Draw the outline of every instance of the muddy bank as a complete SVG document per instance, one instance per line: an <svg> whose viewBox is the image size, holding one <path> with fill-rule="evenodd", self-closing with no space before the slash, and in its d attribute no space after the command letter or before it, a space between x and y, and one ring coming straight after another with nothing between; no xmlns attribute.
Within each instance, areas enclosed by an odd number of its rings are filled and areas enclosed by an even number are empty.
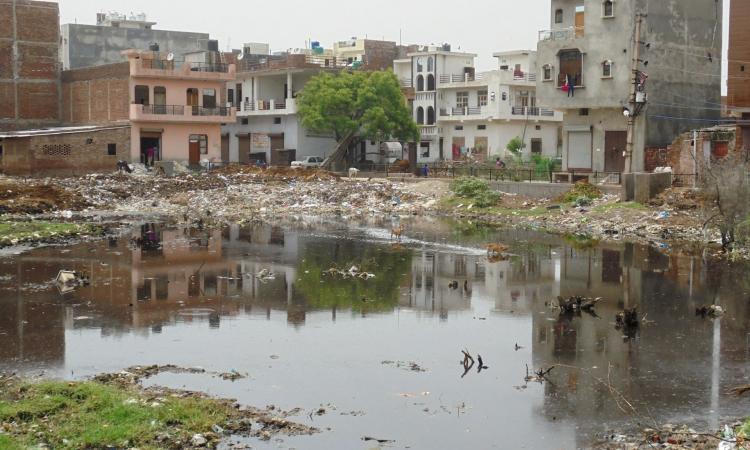
<svg viewBox="0 0 750 450"><path fill-rule="evenodd" d="M704 229L698 202L689 203L690 196L673 190L651 205L624 203L611 194L579 205L554 199L533 200L504 193L492 207L479 207L471 201L453 197L447 180L430 180L425 182L401 183L384 180L350 180L325 171L310 171L279 168L265 170L239 167L207 173L188 173L169 178L148 174L128 174L92 175L86 177L29 181L4 177L0 182L6 192L26 193L23 202L12 200L17 207L5 210L7 214L34 213L50 218L72 218L79 221L98 221L103 217L136 219L145 217L197 225L260 222L278 222L301 217L362 218L366 217L440 215L509 227L519 227L573 236L580 240L646 243L665 249L676 245L701 248L720 239L717 231Z"/></svg>
<svg viewBox="0 0 750 450"><path fill-rule="evenodd" d="M101 448L183 449L212 448L234 436L251 437L267 441L278 435L288 436L309 435L320 431L315 428L293 422L287 419L301 411L279 411L273 405L262 409L242 406L233 400L212 398L202 393L158 387L143 388L138 381L165 371L192 373L196 369L181 369L175 366L132 367L119 373L96 376L93 381L77 382L21 379L0 374L0 447L12 449L32 447L54 449Z"/></svg>

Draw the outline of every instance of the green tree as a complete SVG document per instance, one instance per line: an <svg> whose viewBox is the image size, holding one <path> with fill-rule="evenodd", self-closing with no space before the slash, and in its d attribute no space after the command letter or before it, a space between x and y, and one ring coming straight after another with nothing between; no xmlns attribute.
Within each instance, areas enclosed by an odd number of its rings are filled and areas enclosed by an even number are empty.
<svg viewBox="0 0 750 450"><path fill-rule="evenodd" d="M516 156L520 158L522 150L524 147L524 143L520 137L515 137L510 140L506 147L509 152Z"/></svg>
<svg viewBox="0 0 750 450"><path fill-rule="evenodd" d="M394 138L405 141L418 140L419 136L418 130L395 75L391 71L355 72L344 71L336 74L322 73L314 77L307 83L298 100L299 112L304 127L312 132L333 134L338 145L326 161L325 166L329 167L342 161L349 147L360 139L375 140L384 140Z"/></svg>

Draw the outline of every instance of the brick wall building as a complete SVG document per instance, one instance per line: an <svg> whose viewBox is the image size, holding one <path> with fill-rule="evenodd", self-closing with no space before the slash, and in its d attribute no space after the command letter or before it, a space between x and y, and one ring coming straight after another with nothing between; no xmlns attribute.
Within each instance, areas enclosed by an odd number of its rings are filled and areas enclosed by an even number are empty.
<svg viewBox="0 0 750 450"><path fill-rule="evenodd" d="M96 126L57 128L0 133L0 171L8 175L37 176L73 176L96 172L110 172L116 169L117 160L128 160L130 151L130 125L118 125L116 126Z"/></svg>
<svg viewBox="0 0 750 450"><path fill-rule="evenodd" d="M0 0L0 130L21 129L53 125L59 123L59 93L60 89L59 74L59 10L57 3L26 0Z"/></svg>
<svg viewBox="0 0 750 450"><path fill-rule="evenodd" d="M62 72L62 121L67 124L101 124L129 120L129 87L130 67L128 62L119 63L66 71Z"/></svg>

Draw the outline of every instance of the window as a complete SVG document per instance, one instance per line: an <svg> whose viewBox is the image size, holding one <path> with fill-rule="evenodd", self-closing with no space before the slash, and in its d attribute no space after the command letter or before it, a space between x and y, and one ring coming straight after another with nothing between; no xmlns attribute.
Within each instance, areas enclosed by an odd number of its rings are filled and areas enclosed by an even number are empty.
<svg viewBox="0 0 750 450"><path fill-rule="evenodd" d="M483 125L478 125L477 128L479 130L486 130L487 126L486 128L486 125L481 124Z"/></svg>
<svg viewBox="0 0 750 450"><path fill-rule="evenodd" d="M541 127L540 125L536 125L535 128L536 131L541 131Z"/></svg>
<svg viewBox="0 0 750 450"><path fill-rule="evenodd" d="M427 77L427 90L430 91L435 91L436 89L435 78L433 74L429 74Z"/></svg>
<svg viewBox="0 0 750 450"><path fill-rule="evenodd" d="M608 18L614 17L614 2L611 0L607 0L603 2L603 17Z"/></svg>
<svg viewBox="0 0 750 450"><path fill-rule="evenodd" d="M197 142L199 143L200 153L201 155L205 155L208 153L207 148L207 136L205 135L190 135L190 138L189 138L191 142Z"/></svg>
<svg viewBox="0 0 750 450"><path fill-rule="evenodd" d="M419 107L417 110L417 124L420 125L424 125L424 119L425 119L424 115L425 115L423 107Z"/></svg>
<svg viewBox="0 0 750 450"><path fill-rule="evenodd" d="M3 154L3 145L0 145L0 158L2 158Z"/></svg>
<svg viewBox="0 0 750 450"><path fill-rule="evenodd" d="M454 128L455 131L463 131L464 127L461 125L456 125Z"/></svg>
<svg viewBox="0 0 750 450"><path fill-rule="evenodd" d="M217 103L216 100L216 89L202 89L203 99L203 108L216 108Z"/></svg>
<svg viewBox="0 0 750 450"><path fill-rule="evenodd" d="M134 104L149 105L149 87L144 85L136 85L134 93Z"/></svg>
<svg viewBox="0 0 750 450"><path fill-rule="evenodd" d="M612 78L612 61L607 60L602 63L602 78Z"/></svg>
<svg viewBox="0 0 750 450"><path fill-rule="evenodd" d="M94 143L94 139L92 138L87 138L85 142L86 145L90 145Z"/></svg>
<svg viewBox="0 0 750 450"><path fill-rule="evenodd" d="M541 155L542 151L542 139L537 138L533 138L532 140L531 138L531 153Z"/></svg>
<svg viewBox="0 0 750 450"><path fill-rule="evenodd" d="M587 108L583 108L579 109L579 115L582 116L588 116L589 114L589 109Z"/></svg>
<svg viewBox="0 0 750 450"><path fill-rule="evenodd" d="M433 57L428 57L427 64L427 71L429 72L433 72L434 70L434 62Z"/></svg>
<svg viewBox="0 0 750 450"><path fill-rule="evenodd" d="M233 105L234 103L234 89L231 89L231 88L227 90L227 102Z"/></svg>
<svg viewBox="0 0 750 450"><path fill-rule="evenodd" d="M166 88L162 86L157 86L155 87L154 88L154 104L157 105L166 105L167 101L166 100Z"/></svg>
<svg viewBox="0 0 750 450"><path fill-rule="evenodd" d="M486 90L481 90L479 91L478 92L478 105L479 107L488 105L488 91Z"/></svg>
<svg viewBox="0 0 750 450"><path fill-rule="evenodd" d="M427 125L434 125L436 121L435 111L433 107L431 105L427 110Z"/></svg>
<svg viewBox="0 0 750 450"><path fill-rule="evenodd" d="M41 155L45 157L67 157L71 156L72 148L70 144L44 144L40 146L41 150Z"/></svg>
<svg viewBox="0 0 750 450"><path fill-rule="evenodd" d="M428 142L423 142L421 143L420 144L420 152L422 157L425 158L429 158L430 156L430 143Z"/></svg>
<svg viewBox="0 0 750 450"><path fill-rule="evenodd" d="M456 104L457 108L464 108L468 107L469 103L469 93L466 91L456 92Z"/></svg>
<svg viewBox="0 0 750 450"><path fill-rule="evenodd" d="M561 50L559 53L559 57L560 67L558 81L558 87L564 86L569 78L571 78L576 86L583 86L582 73L583 54L577 49L573 49L571 50Z"/></svg>
<svg viewBox="0 0 750 450"><path fill-rule="evenodd" d="M555 12L555 24L559 24L563 23L563 10L561 9L557 9Z"/></svg>
<svg viewBox="0 0 750 450"><path fill-rule="evenodd" d="M507 97L507 92L502 92L501 97L502 100L505 101L507 100L508 96Z"/></svg>
<svg viewBox="0 0 750 450"><path fill-rule="evenodd" d="M423 62L421 57L420 57L416 59L417 68L417 72L423 72Z"/></svg>
<svg viewBox="0 0 750 450"><path fill-rule="evenodd" d="M242 118L241 120L241 124L244 125L248 125L249 123L249 119L247 118Z"/></svg>
<svg viewBox="0 0 750 450"><path fill-rule="evenodd" d="M276 125L280 125L282 121L281 118L282 117L274 117L274 124Z"/></svg>
<svg viewBox="0 0 750 450"><path fill-rule="evenodd" d="M551 81L552 79L552 66L548 64L547 64L543 66L542 71L542 75L543 81Z"/></svg>
<svg viewBox="0 0 750 450"><path fill-rule="evenodd" d="M424 91L424 78L422 75L418 75L417 78L417 86L416 91L421 92L419 91Z"/></svg>
<svg viewBox="0 0 750 450"><path fill-rule="evenodd" d="M116 156L117 152L117 146L115 143L111 143L107 145L107 155L110 156Z"/></svg>

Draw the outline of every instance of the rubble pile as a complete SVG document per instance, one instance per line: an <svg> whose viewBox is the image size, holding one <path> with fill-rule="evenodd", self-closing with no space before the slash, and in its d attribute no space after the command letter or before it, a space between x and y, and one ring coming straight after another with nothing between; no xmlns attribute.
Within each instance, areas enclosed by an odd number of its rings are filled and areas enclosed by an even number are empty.
<svg viewBox="0 0 750 450"><path fill-rule="evenodd" d="M0 181L0 214L39 214L58 209L79 209L88 206L84 198L74 193L43 181L34 180L4 179Z"/></svg>
<svg viewBox="0 0 750 450"><path fill-rule="evenodd" d="M672 208L678 210L698 210L702 205L702 199L699 190L688 188L669 188L650 201L651 206Z"/></svg>

